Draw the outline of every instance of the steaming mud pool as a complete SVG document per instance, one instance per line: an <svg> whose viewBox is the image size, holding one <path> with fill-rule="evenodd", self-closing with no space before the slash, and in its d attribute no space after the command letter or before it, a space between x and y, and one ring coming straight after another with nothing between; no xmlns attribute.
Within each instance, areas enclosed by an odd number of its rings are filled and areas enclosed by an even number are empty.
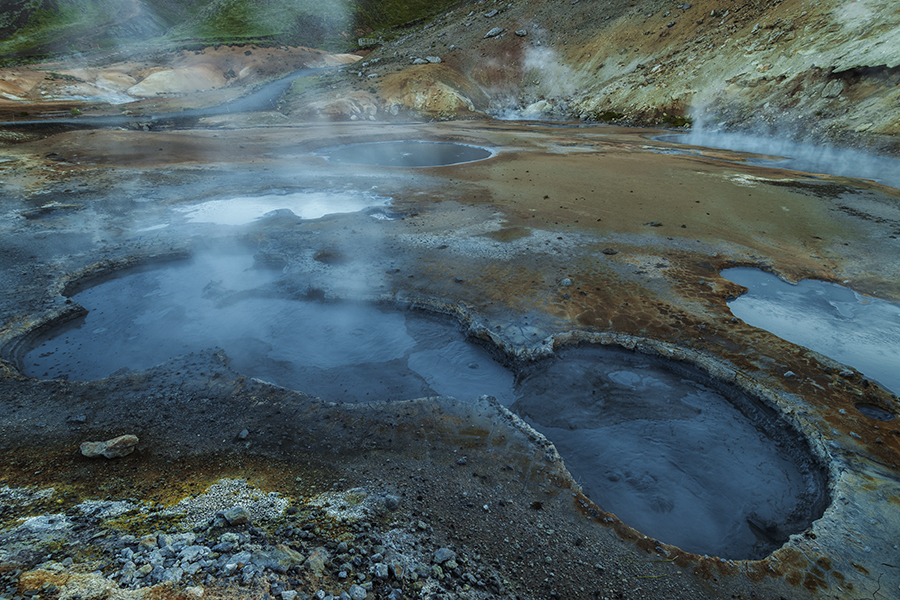
<svg viewBox="0 0 900 600"><path fill-rule="evenodd" d="M331 401L403 400L440 394L470 401L489 394L525 418L556 445L573 475L594 502L647 535L696 553L738 559L763 557L820 516L825 504L823 478L804 441L772 411L744 393L714 381L695 368L628 351L596 346L570 348L514 372L493 359L497 354L466 339L458 326L447 317L364 304L289 297L279 287L280 270L259 267L248 254L222 254L124 272L72 296L88 313L50 332L43 340L35 340L19 361L25 374L44 379L94 380L122 370L147 368L169 358L213 347L223 347L234 370Z"/></svg>
<svg viewBox="0 0 900 600"><path fill-rule="evenodd" d="M489 149L456 143L407 140L351 144L318 150L318 154L333 163L397 167L420 167L447 166L483 160L494 155Z"/></svg>

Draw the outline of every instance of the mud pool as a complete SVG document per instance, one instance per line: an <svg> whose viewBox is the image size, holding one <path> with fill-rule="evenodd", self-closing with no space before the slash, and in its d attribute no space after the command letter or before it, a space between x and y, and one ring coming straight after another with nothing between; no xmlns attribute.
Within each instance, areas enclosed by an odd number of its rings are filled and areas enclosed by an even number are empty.
<svg viewBox="0 0 900 600"><path fill-rule="evenodd" d="M735 316L756 327L762 328L786 340L806 347L855 368L895 393L900 395L900 306L877 298L866 297L840 285L814 280L803 280L793 285L772 274L749 268L735 268L722 271L722 276L749 289L747 293L729 302L729 307Z"/></svg>
<svg viewBox="0 0 900 600"><path fill-rule="evenodd" d="M561 351L557 357L528 369L520 382L517 401L511 407L553 441L586 494L599 505L640 531L693 552L731 558L760 558L782 544L790 534L804 530L824 509L823 481L807 446L771 409L733 388L716 384L693 368L623 350L601 347L582 347Z"/></svg>
<svg viewBox="0 0 900 600"><path fill-rule="evenodd" d="M493 360L486 350L464 341L464 336L450 321L423 313L381 309L376 306L297 299L280 299L278 289L272 285L281 271L254 267L253 257L243 254L200 257L188 263L127 273L74 295L74 300L89 310L88 315L65 325L59 335L43 342L22 360L25 373L45 379L67 378L89 380L103 378L121 369L144 369L176 356L213 347L223 348L237 371L332 401L403 400L444 394L471 401L484 393L512 403L512 375Z"/></svg>
<svg viewBox="0 0 900 600"><path fill-rule="evenodd" d="M632 352L602 347L573 348L525 369L517 386L512 372L498 363L486 349L467 340L455 323L441 316L356 303L283 298L278 286L281 269L259 268L248 254L203 255L191 261L126 272L75 294L72 299L89 311L87 315L65 325L24 356L21 367L27 375L43 379L95 380L123 370L148 368L169 358L213 347L223 348L236 371L335 402L388 401L442 395L470 401L489 394L516 411L554 442L586 494L600 506L641 531L692 552L732 558L760 558L781 545L789 534L804 530L823 508L823 482L806 446L761 404L730 388L720 389L696 370Z"/></svg>
<svg viewBox="0 0 900 600"><path fill-rule="evenodd" d="M398 167L422 167L447 166L483 160L492 156L493 152L485 148L454 143L444 142L410 141L389 141L383 142L349 144L320 150L316 153L332 163Z"/></svg>

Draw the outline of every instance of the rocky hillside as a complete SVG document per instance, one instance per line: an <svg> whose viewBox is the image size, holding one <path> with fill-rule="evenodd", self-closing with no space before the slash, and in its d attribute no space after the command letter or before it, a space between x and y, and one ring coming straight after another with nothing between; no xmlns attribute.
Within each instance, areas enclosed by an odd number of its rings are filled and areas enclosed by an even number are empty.
<svg viewBox="0 0 900 600"><path fill-rule="evenodd" d="M642 124L718 126L818 141L867 146L886 153L899 151L900 113L900 4L893 0L695 0L521 1L464 2L432 21L360 42L373 44L373 52L348 77L327 79L318 91L305 83L287 109L298 115L334 118L381 118L400 117L455 118L481 114L533 118L572 118Z"/></svg>
<svg viewBox="0 0 900 600"><path fill-rule="evenodd" d="M722 128L865 148L900 155L900 4L895 0L482 0L427 2L423 0L344 0L326 3L309 0L11 0L0 20L0 61L20 62L34 55L106 50L111 57L147 53L146 48L175 50L228 42L273 46L296 45L369 52L365 59L340 71L298 81L280 108L292 119L449 119L478 117L575 119L633 124Z"/></svg>

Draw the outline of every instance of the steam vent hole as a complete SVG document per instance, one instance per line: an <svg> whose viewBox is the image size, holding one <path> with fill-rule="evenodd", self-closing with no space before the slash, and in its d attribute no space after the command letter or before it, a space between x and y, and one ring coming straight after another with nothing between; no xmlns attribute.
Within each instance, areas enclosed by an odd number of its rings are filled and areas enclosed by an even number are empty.
<svg viewBox="0 0 900 600"><path fill-rule="evenodd" d="M22 340L12 357L27 376L46 379L93 380L130 369L145 369L173 357L217 347L224 349L234 370L332 401L403 400L443 394L468 402L490 394L522 416L556 445L570 471L595 503L645 534L688 551L735 559L762 558L821 515L825 506L824 477L804 440L772 409L735 388L705 377L697 368L620 349L592 346L568 348L515 374L494 360L492 352L468 340L454 321L438 315L365 304L290 298L277 287L282 271L258 267L250 255L215 254L176 263L121 272L72 296L88 313L35 339Z"/></svg>
<svg viewBox="0 0 900 600"><path fill-rule="evenodd" d="M428 167L452 165L483 160L493 156L493 152L485 148L448 142L410 141L379 142L350 144L318 150L317 154L332 163L397 167Z"/></svg>

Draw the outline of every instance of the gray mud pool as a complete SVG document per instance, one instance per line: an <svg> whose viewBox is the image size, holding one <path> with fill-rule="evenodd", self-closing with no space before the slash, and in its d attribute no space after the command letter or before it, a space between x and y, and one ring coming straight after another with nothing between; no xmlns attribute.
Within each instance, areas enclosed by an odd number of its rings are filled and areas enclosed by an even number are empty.
<svg viewBox="0 0 900 600"><path fill-rule="evenodd" d="M520 380L517 401L510 407L553 441L576 480L599 506L645 534L696 553L736 559L761 558L785 542L790 534L804 530L824 510L823 480L804 440L790 430L776 412L735 388L711 380L693 367L607 346L563 349L556 357L527 369Z"/></svg>
<svg viewBox="0 0 900 600"><path fill-rule="evenodd" d="M207 255L186 263L129 272L77 293L73 299L89 311L86 317L70 322L25 356L24 372L33 377L90 380L106 377L120 369L143 369L177 356L214 347L223 348L236 371L332 401L398 400L437 395L448 395L471 401L483 394L493 395L507 404L512 401L512 374L495 362L484 348L466 342L464 336L450 320L418 312L387 310L367 304L279 298L277 289L268 286L280 276L281 270L258 269L249 255Z"/></svg>
<svg viewBox="0 0 900 600"><path fill-rule="evenodd" d="M388 141L380 142L350 144L318 150L317 154L333 163L396 167L428 167L452 165L483 160L492 156L493 152L482 147L446 142L408 141Z"/></svg>
<svg viewBox="0 0 900 600"><path fill-rule="evenodd" d="M128 369L144 369L174 357L215 347L223 348L234 370L331 401L346 402L401 400L444 394L468 401L490 394L522 416L556 445L572 473L593 501L643 533L693 552L738 559L763 557L820 515L824 507L824 480L804 441L789 430L775 412L731 387L715 383L694 368L624 350L595 346L564 349L553 357L512 371L493 359L497 355L467 339L455 322L443 316L368 304L289 297L279 286L282 271L259 267L248 253L225 253L123 272L75 293L72 299L88 310L87 315L57 328L42 339L31 339L17 363L28 376L47 379L95 380Z"/></svg>

